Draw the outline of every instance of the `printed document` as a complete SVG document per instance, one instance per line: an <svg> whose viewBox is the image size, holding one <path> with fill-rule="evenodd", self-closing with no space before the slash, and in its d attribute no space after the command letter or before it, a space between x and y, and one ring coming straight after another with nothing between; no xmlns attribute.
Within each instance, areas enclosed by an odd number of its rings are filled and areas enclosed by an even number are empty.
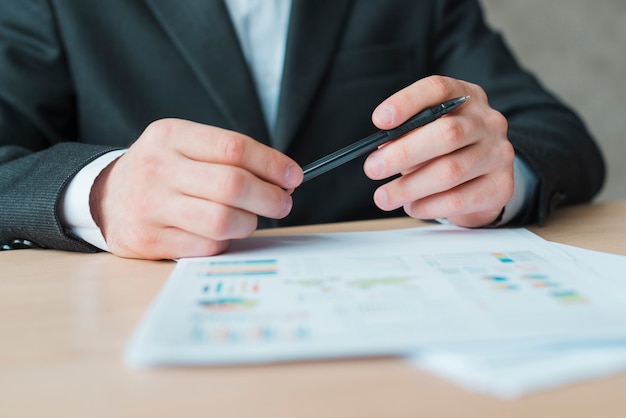
<svg viewBox="0 0 626 418"><path fill-rule="evenodd" d="M138 327L127 348L126 361L133 366L241 364L360 356L412 354L422 348L446 350L488 343L509 345L577 341L626 340L626 294L610 279L603 280L591 266L525 229L465 229L447 225L436 226L386 231L257 237L236 241L227 253L214 257L181 259Z"/></svg>

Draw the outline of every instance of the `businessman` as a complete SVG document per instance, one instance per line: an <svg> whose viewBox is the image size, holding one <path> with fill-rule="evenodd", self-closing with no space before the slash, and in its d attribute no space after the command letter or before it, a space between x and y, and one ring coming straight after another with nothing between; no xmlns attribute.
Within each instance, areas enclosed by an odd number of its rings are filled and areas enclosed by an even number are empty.
<svg viewBox="0 0 626 418"><path fill-rule="evenodd" d="M398 216L402 211L416 218L444 218L463 227L542 223L556 206L591 200L603 184L604 166L601 153L579 118L518 64L500 36L485 24L477 0L334 0L330 1L296 0L114 0L96 3L74 0L4 0L0 5L0 244L6 248L38 247L82 251L108 250L121 256L153 259L216 254L226 250L231 239L242 238L262 227ZM303 184L301 166L381 129L394 128L420 110L466 94L470 99L455 111L361 158Z"/></svg>

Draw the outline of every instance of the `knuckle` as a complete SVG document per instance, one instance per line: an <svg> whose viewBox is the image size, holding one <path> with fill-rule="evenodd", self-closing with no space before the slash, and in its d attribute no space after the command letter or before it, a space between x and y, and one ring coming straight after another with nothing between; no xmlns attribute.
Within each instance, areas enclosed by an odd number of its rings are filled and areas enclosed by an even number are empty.
<svg viewBox="0 0 626 418"><path fill-rule="evenodd" d="M164 149L171 148L174 143L179 124L177 120L173 119L162 119L153 122L146 127L139 140L132 145L126 154L119 158L123 160L129 159L132 169L128 171L129 181L147 181L152 182L167 170L168 164L165 163L168 153L163 152Z"/></svg>
<svg viewBox="0 0 626 418"><path fill-rule="evenodd" d="M464 136L464 132L463 128L457 118L448 117L446 118L441 118L440 122L441 136L444 143L452 150L457 149Z"/></svg>
<svg viewBox="0 0 626 418"><path fill-rule="evenodd" d="M508 127L508 121L505 116L501 113L493 109L492 108L488 118L491 127L497 132L501 133L506 134Z"/></svg>
<svg viewBox="0 0 626 418"><path fill-rule="evenodd" d="M515 156L515 151L513 146L508 140L502 142L502 146L501 157L503 160L507 165L511 165L513 163Z"/></svg>
<svg viewBox="0 0 626 418"><path fill-rule="evenodd" d="M228 239L228 232L230 229L230 219L224 206L220 206L216 209L215 209L211 217L211 221L208 227L207 233L208 237L214 240L220 240Z"/></svg>
<svg viewBox="0 0 626 418"><path fill-rule="evenodd" d="M448 209L447 213L454 214L458 214L463 213L466 206L466 203L461 193L452 191L447 194L446 199L446 205Z"/></svg>
<svg viewBox="0 0 626 418"><path fill-rule="evenodd" d="M160 142L169 138L175 138L179 123L176 119L167 118L153 121L147 126L142 135L143 141L156 142Z"/></svg>
<svg viewBox="0 0 626 418"><path fill-rule="evenodd" d="M228 207L222 205L218 205L213 211L207 233L208 237L214 240L221 241L233 238L231 235L232 225L233 220L232 219L231 213Z"/></svg>
<svg viewBox="0 0 626 418"><path fill-rule="evenodd" d="M433 76L429 77L430 86L434 92L442 97L449 97L452 93L452 86L449 79L446 77L438 75Z"/></svg>
<svg viewBox="0 0 626 418"><path fill-rule="evenodd" d="M486 102L489 100L485 91L480 85L472 83L468 83L470 90L470 95L474 98L480 100L478 101Z"/></svg>
<svg viewBox="0 0 626 418"><path fill-rule="evenodd" d="M460 163L455 159L451 158L447 158L439 164L439 168L437 173L439 181L447 185L457 185L462 178L464 170Z"/></svg>
<svg viewBox="0 0 626 418"><path fill-rule="evenodd" d="M206 213L203 209L203 206L200 206L192 204L181 204L176 206L176 213L184 225L202 225L206 224Z"/></svg>
<svg viewBox="0 0 626 418"><path fill-rule="evenodd" d="M239 170L232 169L230 170L222 170L214 179L216 190L222 197L224 201L223 203L231 203L237 201L246 195L248 182L243 173Z"/></svg>
<svg viewBox="0 0 626 418"><path fill-rule="evenodd" d="M247 213L241 213L237 214L233 212L231 208L220 205L213 211L205 236L210 239L224 243L229 240L234 239L245 238L249 236L257 229L258 223L258 219L255 215Z"/></svg>
<svg viewBox="0 0 626 418"><path fill-rule="evenodd" d="M246 146L243 138L232 135L227 136L219 138L218 144L220 153L223 159L224 163L235 166L239 166L243 160L245 153Z"/></svg>

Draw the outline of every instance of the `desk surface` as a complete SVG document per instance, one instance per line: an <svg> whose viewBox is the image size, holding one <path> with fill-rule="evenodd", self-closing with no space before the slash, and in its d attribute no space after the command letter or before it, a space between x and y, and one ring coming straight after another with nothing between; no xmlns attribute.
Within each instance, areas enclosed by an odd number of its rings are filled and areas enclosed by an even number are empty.
<svg viewBox="0 0 626 418"><path fill-rule="evenodd" d="M244 367L132 370L122 365L121 356L123 348L138 322L174 267L174 263L120 259L109 254L79 254L37 250L0 252L0 417L46 416L79 417L193 417L197 416L288 417L439 417L528 417L532 416L601 417L623 416L626 405L626 373L533 395L514 401L504 401L467 391L394 358L361 359ZM586 248L626 255L626 201L563 208L553 215L546 227L529 228L547 239ZM289 228L261 231L259 235L380 229L419 226L420 222L410 218Z"/></svg>

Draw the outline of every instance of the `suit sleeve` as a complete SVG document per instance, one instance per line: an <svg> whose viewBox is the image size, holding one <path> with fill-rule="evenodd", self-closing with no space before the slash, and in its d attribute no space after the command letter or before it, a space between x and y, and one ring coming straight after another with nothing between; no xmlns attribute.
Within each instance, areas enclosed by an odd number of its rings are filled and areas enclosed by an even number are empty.
<svg viewBox="0 0 626 418"><path fill-rule="evenodd" d="M433 62L435 72L478 84L487 92L491 106L502 113L507 118L509 125L508 135L519 157L527 163L538 177L538 183L533 194L533 202L515 220L514 224L544 223L552 210L561 205L572 204L590 201L602 187L605 175L604 161L600 151L583 122L574 112L544 88L536 78L520 66L500 35L486 25L479 4L474 0L439 0L435 4L435 15L433 21L435 29L431 47L435 51Z"/></svg>
<svg viewBox="0 0 626 418"><path fill-rule="evenodd" d="M56 209L58 200L64 186L82 166L112 148L78 143L77 139L75 95L72 85L72 78L65 59L52 12L45 1L29 0L25 2L8 0L0 2L0 245L10 247L15 242L28 240L40 247L79 251L95 251L94 247L66 233L59 222Z"/></svg>

